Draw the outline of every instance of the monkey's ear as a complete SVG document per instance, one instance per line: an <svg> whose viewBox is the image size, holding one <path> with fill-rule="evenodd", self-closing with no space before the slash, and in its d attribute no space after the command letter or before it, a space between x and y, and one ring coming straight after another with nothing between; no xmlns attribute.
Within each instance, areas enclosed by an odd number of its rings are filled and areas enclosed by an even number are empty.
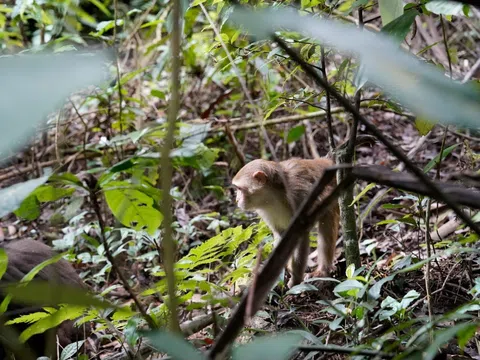
<svg viewBox="0 0 480 360"><path fill-rule="evenodd" d="M257 171L253 173L253 178L262 184L265 184L267 181L267 176L265 172L261 171Z"/></svg>

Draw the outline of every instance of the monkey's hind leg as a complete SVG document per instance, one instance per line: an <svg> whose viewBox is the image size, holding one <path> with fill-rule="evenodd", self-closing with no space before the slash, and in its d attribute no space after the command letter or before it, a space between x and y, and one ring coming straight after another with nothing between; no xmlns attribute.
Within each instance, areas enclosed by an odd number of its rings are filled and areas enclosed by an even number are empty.
<svg viewBox="0 0 480 360"><path fill-rule="evenodd" d="M303 282L304 278L305 271L307 266L308 258L310 248L309 243L309 234L307 233L299 237L298 243L290 260L289 261L288 269L290 273L291 277L288 283L288 287L290 288Z"/></svg>

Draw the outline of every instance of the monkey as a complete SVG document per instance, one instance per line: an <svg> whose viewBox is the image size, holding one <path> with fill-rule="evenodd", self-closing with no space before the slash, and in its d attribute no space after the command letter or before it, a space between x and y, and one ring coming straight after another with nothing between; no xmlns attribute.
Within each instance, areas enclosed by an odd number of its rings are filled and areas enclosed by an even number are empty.
<svg viewBox="0 0 480 360"><path fill-rule="evenodd" d="M269 161L261 159L254 160L242 167L234 177L231 184L236 188L236 202L242 210L255 210L271 230L274 236L274 247L278 244L282 234L287 228L296 211L308 195L316 181L322 177L325 168L334 165L333 161L326 157L314 159L304 159L294 158L279 162ZM338 203L334 202L318 220L317 261L317 269L308 277L319 277L328 276L332 269L339 226L340 213ZM290 288L303 282L308 260L309 250L309 233L311 229L306 229L303 233L298 235L298 243L292 256L287 266L291 276L287 286ZM335 178L322 192L318 201L327 195L336 184Z"/></svg>
<svg viewBox="0 0 480 360"><path fill-rule="evenodd" d="M42 242L27 239L5 242L0 244L8 256L8 263L6 271L0 280L0 286L18 282L36 266L53 257L55 253L52 248ZM59 344L63 347L73 342L84 339L84 334L88 335L90 328L87 324L84 329L76 328L72 320L62 322L56 329L50 329L47 333L34 335L27 342L27 346L35 358L47 355L52 359L56 359L56 345L51 341L58 337ZM78 287L87 290L87 286L80 278L71 264L66 259L61 259L57 262L46 266L35 276L34 280L40 280ZM6 316L2 316L3 322L25 314L41 311L41 306L31 307L17 303L16 304L14 298L7 308ZM25 357L20 353L26 349L22 348L15 350L11 343L12 340L0 335L0 359L4 359L7 354L14 355L18 360ZM17 334L26 329L30 324L18 324L13 327ZM0 292L0 304L6 296ZM4 324L6 328L11 327Z"/></svg>

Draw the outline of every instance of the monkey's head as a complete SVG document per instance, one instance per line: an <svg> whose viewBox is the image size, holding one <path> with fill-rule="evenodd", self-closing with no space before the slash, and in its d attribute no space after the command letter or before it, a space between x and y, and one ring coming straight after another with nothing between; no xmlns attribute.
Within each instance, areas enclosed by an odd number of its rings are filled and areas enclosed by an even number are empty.
<svg viewBox="0 0 480 360"><path fill-rule="evenodd" d="M257 159L245 165L235 176L232 181L233 186L236 188L236 200L239 207L243 210L252 210L261 209L268 205L271 198L273 188L272 185L272 181L278 171L276 163L267 160Z"/></svg>

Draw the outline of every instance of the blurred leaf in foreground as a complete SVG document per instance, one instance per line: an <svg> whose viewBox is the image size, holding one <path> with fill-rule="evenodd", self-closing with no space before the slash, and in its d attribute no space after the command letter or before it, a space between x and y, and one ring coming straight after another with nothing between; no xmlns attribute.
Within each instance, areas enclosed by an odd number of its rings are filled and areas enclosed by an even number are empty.
<svg viewBox="0 0 480 360"><path fill-rule="evenodd" d="M46 116L62 104L70 94L90 85L96 85L106 78L105 63L108 59L107 52L102 52L83 54L71 53L5 56L0 57L0 70L2 77L0 84L0 107L2 111L2 116L0 122L0 153L5 157L6 153L19 148L27 138L35 133L40 122L46 120Z"/></svg>

